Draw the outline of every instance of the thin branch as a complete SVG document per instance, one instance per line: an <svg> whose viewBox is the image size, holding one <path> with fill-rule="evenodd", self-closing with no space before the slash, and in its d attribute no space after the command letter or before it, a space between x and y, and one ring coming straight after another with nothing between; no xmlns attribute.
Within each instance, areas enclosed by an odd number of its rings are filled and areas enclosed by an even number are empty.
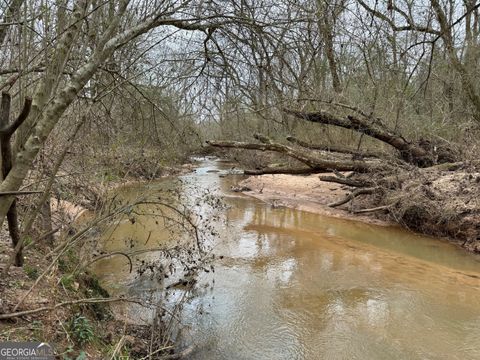
<svg viewBox="0 0 480 360"><path fill-rule="evenodd" d="M88 299L82 299L62 302L51 306L40 307L40 308L14 312L6 314L0 314L0 320L9 319L22 316L34 314L47 311L52 311L65 306L82 304L103 303L108 303L121 301L130 302L136 303L140 305L144 305L143 301L135 299L121 298L90 298Z"/></svg>
<svg viewBox="0 0 480 360"><path fill-rule="evenodd" d="M412 19L407 16L406 19L408 25L404 25L400 26L396 25L394 21L384 14L377 10L373 9L367 5L364 1L358 0L358 2L361 6L375 17L384 21L388 23L393 30L398 32L401 31L419 31L428 33L436 35L441 35L441 31L425 26L414 24Z"/></svg>
<svg viewBox="0 0 480 360"><path fill-rule="evenodd" d="M44 192L42 191L6 191L4 192L0 192L0 197L3 196L17 196L35 194L40 194Z"/></svg>
<svg viewBox="0 0 480 360"><path fill-rule="evenodd" d="M129 272L131 273L133 269L133 264L131 259L129 255L125 253L120 251L115 251L117 252L113 252L101 255L96 257L84 265L80 267L80 270L86 268L90 266L94 263L102 259L108 258L116 255L120 255L126 257L129 263Z"/></svg>
<svg viewBox="0 0 480 360"><path fill-rule="evenodd" d="M356 214L361 214L374 212L386 210L390 209L394 204L388 204L390 205L385 205L372 208L363 209L357 210L353 210L353 213Z"/></svg>

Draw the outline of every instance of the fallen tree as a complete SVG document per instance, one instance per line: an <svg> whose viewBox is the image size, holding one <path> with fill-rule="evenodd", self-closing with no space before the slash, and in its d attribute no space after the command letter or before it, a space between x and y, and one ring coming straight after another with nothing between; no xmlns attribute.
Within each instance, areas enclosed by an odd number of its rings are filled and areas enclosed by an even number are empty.
<svg viewBox="0 0 480 360"><path fill-rule="evenodd" d="M359 116L349 115L341 117L325 111L309 112L304 112L288 109L284 109L285 113L292 115L297 118L316 123L335 126L356 131L388 144L398 151L402 159L407 162L418 166L425 167L440 163L444 163L457 161L459 157L458 151L453 149L443 142L426 139L421 139L417 141L410 141L406 139L401 135L391 130L378 118L366 115L361 111L362 120Z"/></svg>
<svg viewBox="0 0 480 360"><path fill-rule="evenodd" d="M334 207L340 207L353 213L367 213L382 217L388 217L410 229L424 233L439 236L447 236L461 241L461 245L472 251L480 252L480 160L462 160L461 152L444 142L426 139L411 141L390 130L378 119L362 114L364 119L354 116L339 117L323 111L307 113L290 110L284 110L289 114L308 121L350 129L369 136L388 144L398 151L399 160L395 162L391 157L367 150L357 151L341 147L307 144L293 137L287 138L294 146L279 143L260 134L253 135L258 142L218 141L207 141L213 147L267 151L272 151L293 158L307 166L303 168L269 168L245 171L246 174L258 175L265 174L305 174L331 172L335 175L320 175L319 181L336 182L351 191L346 197L327 205ZM345 176L343 172L349 172L349 176Z"/></svg>
<svg viewBox="0 0 480 360"><path fill-rule="evenodd" d="M306 170L297 170L275 169L275 173L291 173L297 171L304 173L309 173L321 171L347 171L366 172L371 171L380 167L388 167L386 163L375 161L350 160L344 157L343 158L326 155L291 147L286 145L275 142L268 138L260 134L255 134L254 137L262 143L256 143L232 141L217 141L211 140L207 141L210 146L222 148L229 148L253 150L267 151L271 151L283 154L293 158L303 163L309 167L310 171ZM249 172L251 175L254 171L250 170Z"/></svg>

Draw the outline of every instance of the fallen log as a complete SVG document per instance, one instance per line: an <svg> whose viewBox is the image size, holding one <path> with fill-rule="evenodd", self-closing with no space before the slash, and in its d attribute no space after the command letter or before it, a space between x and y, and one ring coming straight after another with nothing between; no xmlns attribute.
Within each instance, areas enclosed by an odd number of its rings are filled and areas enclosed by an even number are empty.
<svg viewBox="0 0 480 360"><path fill-rule="evenodd" d="M5 196L19 196L23 195L40 194L44 192L42 191L7 191L5 192L0 192L0 197Z"/></svg>
<svg viewBox="0 0 480 360"><path fill-rule="evenodd" d="M396 204L390 204L388 205L384 205L372 208L369 208L357 210L353 210L353 213L356 214L362 214L376 212L381 211L388 210L393 206Z"/></svg>
<svg viewBox="0 0 480 360"><path fill-rule="evenodd" d="M368 151L363 151L352 149L331 145L315 144L311 144L301 140L293 136L287 136L287 141L300 146L308 149L322 151L339 153L344 154L348 154L352 155L357 158L383 158L387 156L387 154L383 154L378 152Z"/></svg>
<svg viewBox="0 0 480 360"><path fill-rule="evenodd" d="M457 171L462 169L466 169L470 167L476 167L480 165L480 160L472 160L468 161L461 161L449 163L444 163L428 167L428 170L447 171Z"/></svg>
<svg viewBox="0 0 480 360"><path fill-rule="evenodd" d="M338 159L326 159L325 157L318 154L295 148L289 146L274 142L270 139L262 135L257 134L254 136L263 143L253 143L233 141L215 141L211 140L207 142L210 146L224 148L230 148L254 150L267 151L271 151L281 153L291 157L305 164L310 168L319 171L323 170L330 171L346 171L367 172L378 168L387 166L386 164L381 162Z"/></svg>

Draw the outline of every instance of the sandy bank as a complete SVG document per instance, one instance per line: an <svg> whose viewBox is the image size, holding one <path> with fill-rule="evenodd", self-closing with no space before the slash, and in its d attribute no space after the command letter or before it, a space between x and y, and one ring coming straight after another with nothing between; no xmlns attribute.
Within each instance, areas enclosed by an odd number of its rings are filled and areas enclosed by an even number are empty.
<svg viewBox="0 0 480 360"><path fill-rule="evenodd" d="M239 188L250 189L242 192L254 197L277 206L284 206L301 210L339 218L347 219L385 226L390 225L394 225L393 223L377 219L372 215L364 215L354 214L348 211L348 205L337 208L332 208L327 205L344 197L349 193L346 187L339 184L324 182L319 180L318 174L314 174L305 176L280 174L270 175L251 176L239 183Z"/></svg>

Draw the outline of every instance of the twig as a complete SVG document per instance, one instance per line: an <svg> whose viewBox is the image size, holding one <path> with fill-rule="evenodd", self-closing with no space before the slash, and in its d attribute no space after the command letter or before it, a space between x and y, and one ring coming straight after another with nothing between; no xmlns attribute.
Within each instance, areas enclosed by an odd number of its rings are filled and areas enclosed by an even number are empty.
<svg viewBox="0 0 480 360"><path fill-rule="evenodd" d="M393 206L395 204L388 204L390 205L385 205L377 207L364 209L357 210L353 210L353 213L356 214L360 214L374 212L378 211L387 210Z"/></svg>
<svg viewBox="0 0 480 360"><path fill-rule="evenodd" d="M114 252L101 255L93 259L84 265L85 266L80 267L79 271L83 269L88 267L97 261L102 259L117 255L121 255L125 257L126 257L129 262L129 272L131 273L133 269L133 264L131 259L129 255L123 252L117 251L118 252Z"/></svg>
<svg viewBox="0 0 480 360"><path fill-rule="evenodd" d="M178 353L173 354L164 356L159 359L163 360L171 360L184 358L192 354L195 348L195 346L193 345L189 347Z"/></svg>
<svg viewBox="0 0 480 360"><path fill-rule="evenodd" d="M52 311L64 306L75 305L79 304L102 303L107 303L121 301L131 302L136 303L142 305L142 301L134 299L122 298L90 298L88 299L82 299L70 301L62 302L52 306L47 306L29 310L14 312L6 314L0 314L0 320L34 314L41 312L48 311Z"/></svg>
<svg viewBox="0 0 480 360"><path fill-rule="evenodd" d="M116 345L111 357L110 356L110 360L114 360L118 352L121 351L122 348L125 342L125 336L124 334Z"/></svg>
<svg viewBox="0 0 480 360"><path fill-rule="evenodd" d="M57 314L55 315L58 321L58 322L62 328L64 332L66 337L69 344L73 344L73 341L72 341L70 336L68 332L65 328L62 321L59 318Z"/></svg>
<svg viewBox="0 0 480 360"><path fill-rule="evenodd" d="M44 192L42 191L8 191L4 192L0 192L0 196L11 196L13 195L18 196L22 195L39 194Z"/></svg>
<svg viewBox="0 0 480 360"><path fill-rule="evenodd" d="M146 356L139 359L140 360L145 360L158 353L165 350L168 350L174 347L171 345L169 346L167 346L159 348L154 351L150 353Z"/></svg>
<svg viewBox="0 0 480 360"><path fill-rule="evenodd" d="M40 235L40 236L31 242L24 246L24 250L25 250L31 247L40 241L56 233L62 229L59 227L56 228L52 230Z"/></svg>

